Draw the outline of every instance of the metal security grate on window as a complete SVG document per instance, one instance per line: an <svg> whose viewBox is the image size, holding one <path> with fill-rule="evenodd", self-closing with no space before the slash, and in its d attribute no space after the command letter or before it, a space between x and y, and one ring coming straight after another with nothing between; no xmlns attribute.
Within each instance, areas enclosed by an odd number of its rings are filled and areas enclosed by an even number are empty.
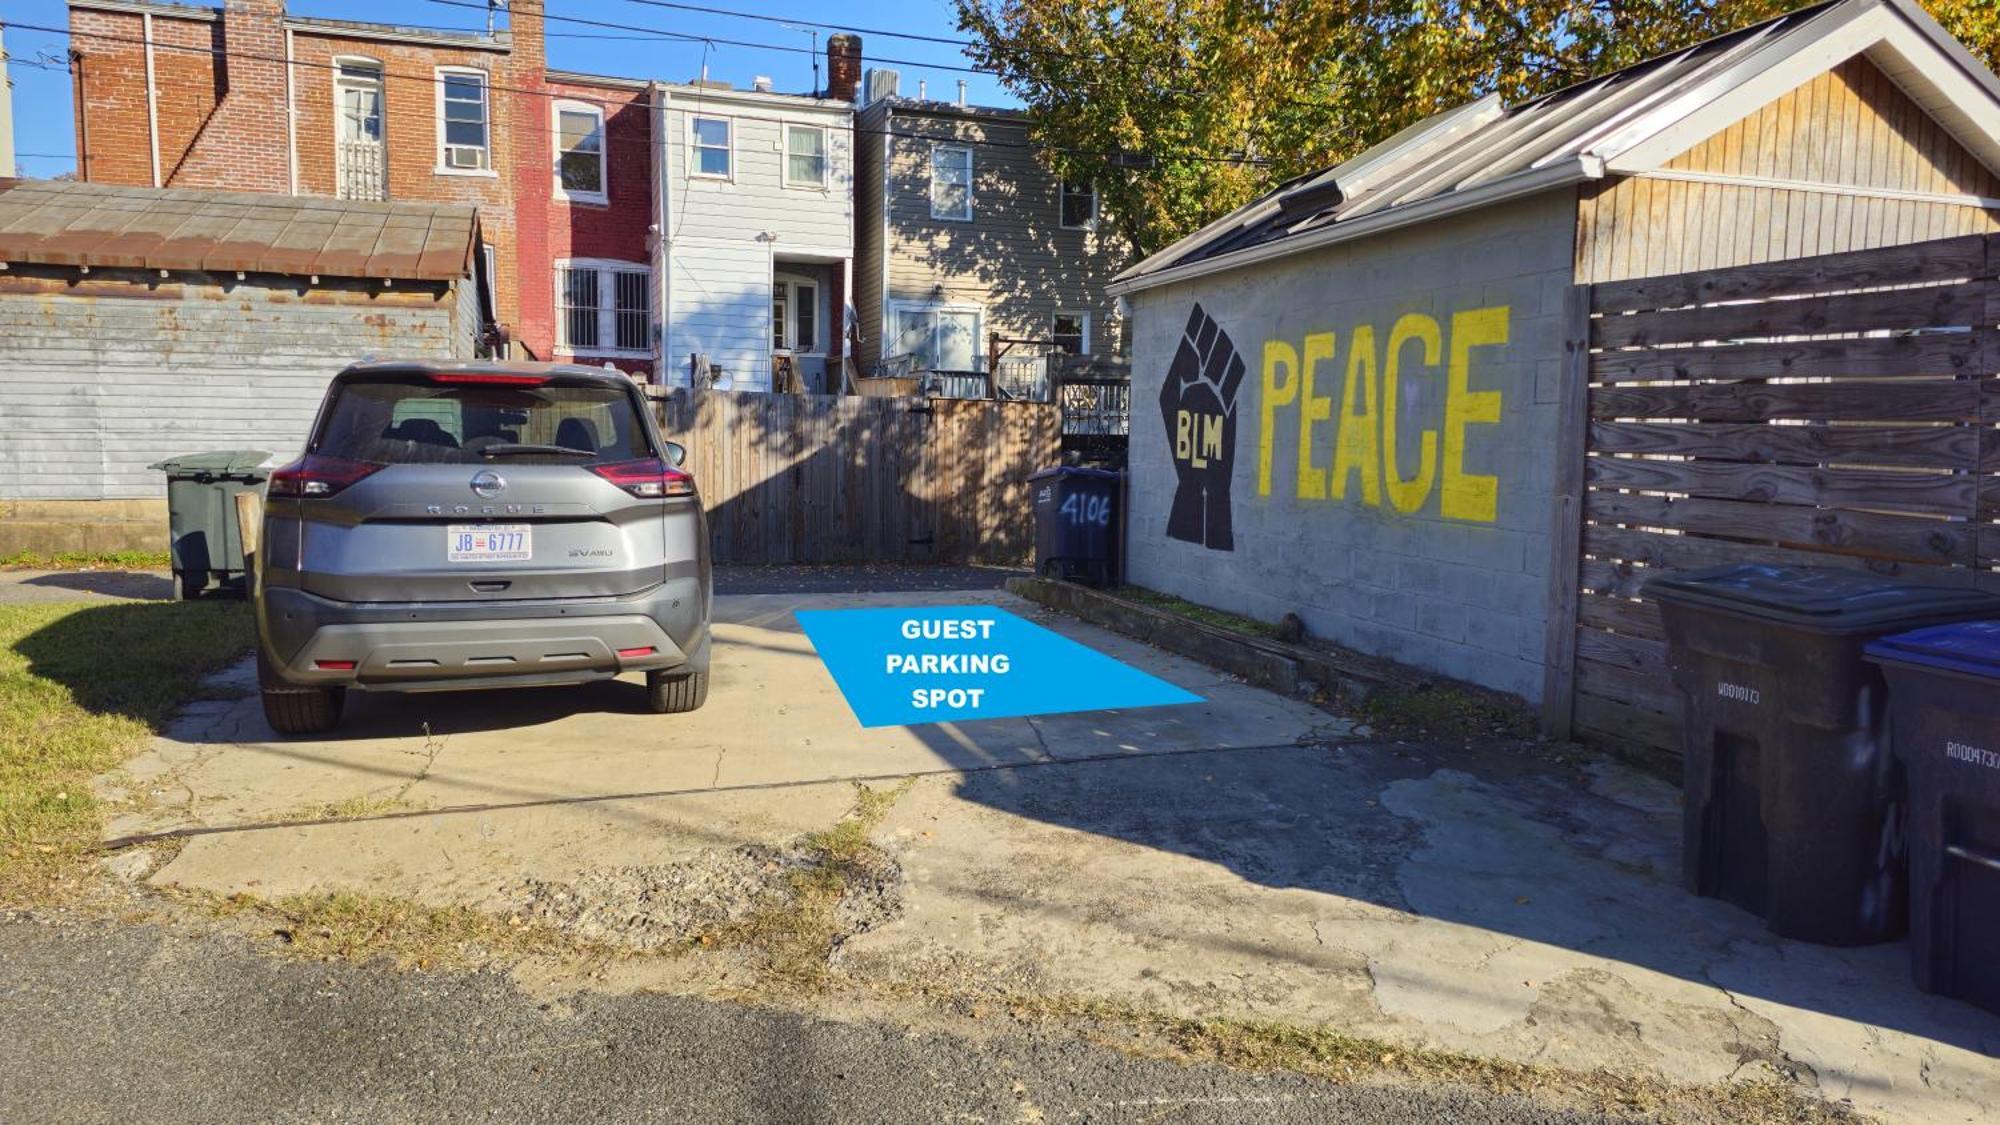
<svg viewBox="0 0 2000 1125"><path fill-rule="evenodd" d="M558 267L558 291L561 296L560 320L564 330L562 343L574 350L594 349L600 346L599 276L595 269Z"/></svg>
<svg viewBox="0 0 2000 1125"><path fill-rule="evenodd" d="M648 273L635 271L621 271L612 274L615 284L615 345L619 350L642 351L650 347L650 290Z"/></svg>

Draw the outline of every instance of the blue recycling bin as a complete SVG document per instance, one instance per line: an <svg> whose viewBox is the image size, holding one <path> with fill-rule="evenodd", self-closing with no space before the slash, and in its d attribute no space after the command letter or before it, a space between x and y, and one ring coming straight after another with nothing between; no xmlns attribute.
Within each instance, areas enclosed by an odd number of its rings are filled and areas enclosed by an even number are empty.
<svg viewBox="0 0 2000 1125"><path fill-rule="evenodd" d="M1883 638L1867 646L1866 658L1880 666L1889 686L1891 741L1906 778L1910 875L1909 910L1913 977L1922 990L1959 998L2000 1013L2000 620L1930 627Z"/></svg>
<svg viewBox="0 0 2000 1125"><path fill-rule="evenodd" d="M1118 546L1116 512L1121 475L1115 471L1059 465L1038 471L1029 477L1036 526L1036 568L1038 574L1108 585L1115 578Z"/></svg>

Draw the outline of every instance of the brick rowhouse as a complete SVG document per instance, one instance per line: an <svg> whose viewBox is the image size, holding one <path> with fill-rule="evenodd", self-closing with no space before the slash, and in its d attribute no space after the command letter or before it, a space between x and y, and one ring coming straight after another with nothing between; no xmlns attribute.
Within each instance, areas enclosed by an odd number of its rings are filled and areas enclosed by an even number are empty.
<svg viewBox="0 0 2000 1125"><path fill-rule="evenodd" d="M555 342L555 261L571 257L645 263L649 260L651 115L648 82L563 74L554 82L546 65L542 0L512 0L503 31L451 33L288 15L281 0L229 0L219 9L140 0L71 0L78 178L109 183L333 196L341 190L337 137L342 67L380 75L381 193L389 199L475 204L493 256L496 316L512 335L514 356L560 359ZM558 98L602 107L605 120L605 201L589 204L561 199L555 185L554 106ZM440 134L443 71L485 75L488 157L484 168L447 168ZM648 361L616 358L627 371L650 372Z"/></svg>

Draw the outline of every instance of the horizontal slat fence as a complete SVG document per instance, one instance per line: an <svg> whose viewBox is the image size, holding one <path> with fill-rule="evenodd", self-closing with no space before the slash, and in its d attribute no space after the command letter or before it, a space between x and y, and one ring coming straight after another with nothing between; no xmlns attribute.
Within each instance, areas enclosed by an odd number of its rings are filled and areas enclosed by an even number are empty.
<svg viewBox="0 0 2000 1125"><path fill-rule="evenodd" d="M1056 408L1046 404L676 390L657 402L663 434L687 448L685 468L694 475L708 513L714 562L750 564L971 561L1013 565L1030 561L1034 529L1026 476L1059 460L1059 420Z"/></svg>
<svg viewBox="0 0 2000 1125"><path fill-rule="evenodd" d="M1590 286L1572 304L1574 350L1584 354L1585 397L1568 424L1580 430L1581 467L1569 470L1557 512L1571 521L1577 549L1558 566L1556 614L1573 602L1573 637L1562 636L1559 615L1553 657L1568 673L1551 676L1551 708L1561 729L1662 749L1678 749L1678 721L1657 607L1643 596L1644 581L1663 570L1739 562L1848 566L1934 583L2000 587L2000 441L1993 424L2000 419L2000 283L2000 240L1979 236Z"/></svg>

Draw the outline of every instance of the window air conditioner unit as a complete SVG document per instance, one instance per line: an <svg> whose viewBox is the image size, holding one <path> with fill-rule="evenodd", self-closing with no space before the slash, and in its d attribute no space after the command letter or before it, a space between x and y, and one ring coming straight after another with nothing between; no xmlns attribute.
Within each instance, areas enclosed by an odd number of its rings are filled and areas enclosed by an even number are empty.
<svg viewBox="0 0 2000 1125"><path fill-rule="evenodd" d="M478 169L483 167L483 149L469 146L446 146L446 167L458 169Z"/></svg>

